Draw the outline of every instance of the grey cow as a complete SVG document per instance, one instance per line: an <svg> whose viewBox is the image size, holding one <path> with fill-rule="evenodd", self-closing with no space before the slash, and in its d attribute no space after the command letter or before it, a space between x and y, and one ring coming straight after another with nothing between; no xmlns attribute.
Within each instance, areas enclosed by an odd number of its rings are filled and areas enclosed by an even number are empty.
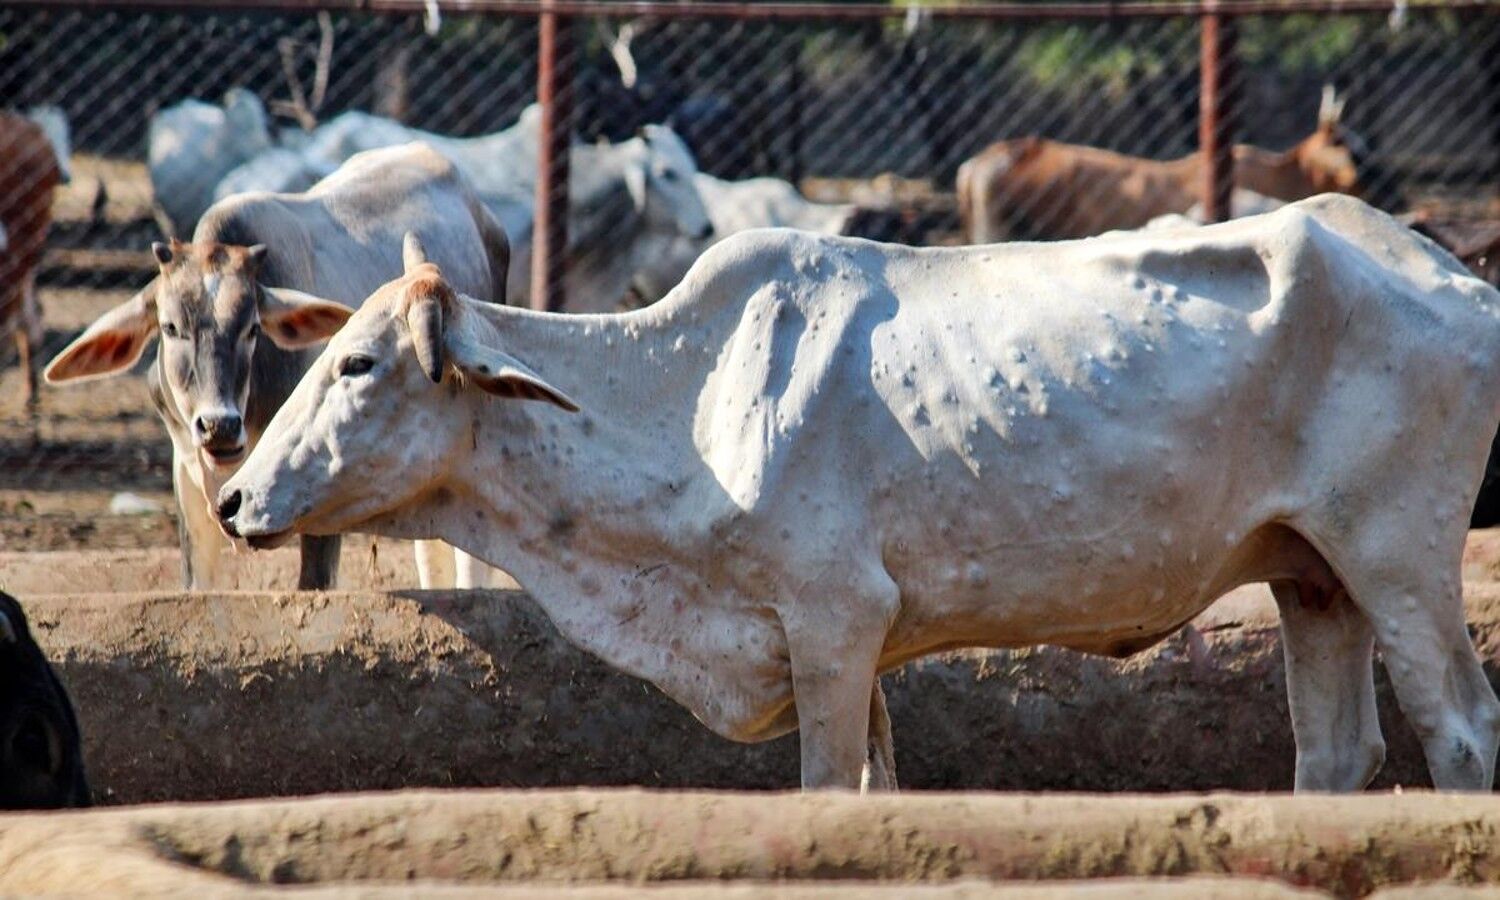
<svg viewBox="0 0 1500 900"><path fill-rule="evenodd" d="M174 485L181 510L184 585L190 588L209 587L226 541L209 508L221 484L231 476L318 353L313 346L381 284L401 274L402 235L415 230L443 260L444 269L476 295L503 302L509 251L506 235L449 160L422 143L360 153L304 194L249 193L216 202L199 220L192 243L153 244L160 274L129 301L103 315L54 359L44 374L49 383L79 381L128 371L159 331L163 339L149 377L152 397L174 445ZM303 537L299 588L327 588L337 569L339 536ZM430 586L434 556L429 546L418 551L423 587ZM458 559L459 586L470 586L478 575L466 558Z"/></svg>

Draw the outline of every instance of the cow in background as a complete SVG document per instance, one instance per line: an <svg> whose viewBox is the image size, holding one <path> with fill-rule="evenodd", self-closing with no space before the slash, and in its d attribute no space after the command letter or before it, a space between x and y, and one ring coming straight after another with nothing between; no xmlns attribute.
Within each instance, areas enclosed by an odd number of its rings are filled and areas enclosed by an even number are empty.
<svg viewBox="0 0 1500 900"><path fill-rule="evenodd" d="M713 235L700 241L680 236L673 241L659 261L639 271L633 284L636 297L644 303L656 302L677 284L702 252L714 243L740 231L766 227L788 227L831 235L844 234L856 210L855 204L820 203L808 200L790 182L770 176L731 181L700 172L693 179L713 225Z"/></svg>
<svg viewBox="0 0 1500 900"><path fill-rule="evenodd" d="M0 111L0 231L5 235L5 249L0 252L0 333L13 336L24 375L24 397L27 408L34 410L38 399L36 354L43 338L42 314L35 284L51 219L54 188L68 180L68 151L66 122L58 111L50 110L39 116L40 123L30 116Z"/></svg>
<svg viewBox="0 0 1500 900"><path fill-rule="evenodd" d="M214 201L214 192L221 179L238 166L274 146L265 108L257 95L238 87L227 92L222 106L191 99L161 110L151 117L148 128L148 167L159 224L166 235L181 237L192 235L198 219Z"/></svg>
<svg viewBox="0 0 1500 900"><path fill-rule="evenodd" d="M1034 136L997 142L962 164L957 174L958 211L968 243L992 243L1016 238L1068 239L1139 228L1155 218L1172 213L1185 214L1201 197L1202 159L1198 152L1175 160L1154 160ZM1314 132L1282 154L1247 145L1234 147L1234 185L1269 198L1289 202L1329 191L1357 195L1359 163L1365 153L1362 141L1339 124L1344 104L1326 87Z"/></svg>
<svg viewBox="0 0 1500 900"><path fill-rule="evenodd" d="M571 151L569 238L568 311L610 310L625 297L637 275L653 283L674 282L685 268L667 253L676 240L703 242L712 232L712 224L694 182L698 167L685 143L668 126L647 125L633 138L614 144L575 144ZM533 104L507 130L461 139L430 133L363 112L347 112L318 127L299 149L279 148L262 153L227 174L218 192L274 189L309 182L355 153L414 139L432 146L455 165L508 234L514 257L507 288L509 297L529 297L540 108Z"/></svg>

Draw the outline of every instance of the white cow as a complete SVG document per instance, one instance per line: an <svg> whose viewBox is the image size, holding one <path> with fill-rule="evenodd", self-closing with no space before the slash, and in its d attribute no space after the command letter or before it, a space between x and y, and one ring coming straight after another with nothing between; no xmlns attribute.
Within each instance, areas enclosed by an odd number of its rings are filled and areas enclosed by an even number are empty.
<svg viewBox="0 0 1500 900"><path fill-rule="evenodd" d="M403 234L415 229L436 243L448 269L473 292L502 301L507 252L504 234L450 162L426 145L413 144L360 154L304 194L241 194L216 203L200 219L191 243L154 244L159 273L137 296L103 315L54 359L45 372L49 383L72 382L127 372L159 333L163 336L147 384L174 447L174 485L181 512L184 583L188 588L210 588L225 543L210 506L220 485L233 473L317 353L310 348L339 325L368 293L399 273ZM330 588L338 567L338 537L303 539L299 588ZM418 549L422 586L433 586L435 564L448 565L430 546ZM452 575L461 587L476 586L487 574L461 557Z"/></svg>
<svg viewBox="0 0 1500 900"><path fill-rule="evenodd" d="M536 161L540 132L540 106L533 104L527 107L513 125L496 133L464 138L452 137L409 127L389 119L358 111L345 112L317 128L300 152L314 165L337 165L357 152L413 141L421 141L434 147L457 166L478 193L495 212L497 205L518 202L531 203L530 186L535 184Z"/></svg>
<svg viewBox="0 0 1500 900"><path fill-rule="evenodd" d="M62 183L67 184L71 182L71 133L68 120L62 108L54 105L42 105L28 108L24 114L43 131L54 150Z"/></svg>
<svg viewBox="0 0 1500 900"><path fill-rule="evenodd" d="M441 537L513 572L569 639L620 669L653 682L723 736L754 741L800 726L804 786L856 785L869 736L885 730L875 676L925 654L958 647L1050 644L1121 656L1159 642L1236 585L1269 581L1281 608L1299 790L1362 788L1384 758L1371 669L1375 642L1440 789L1491 786L1500 712L1466 632L1459 574L1468 513L1500 415L1500 295L1426 240L1356 199L1324 195L1264 216L1193 230L1055 243L919 249L788 231L749 231L714 246L661 304L618 316L561 317L491 306L454 292L436 268L410 253L404 277L381 288L332 340L219 498L220 521L259 546L298 532Z"/></svg>
<svg viewBox="0 0 1500 900"><path fill-rule="evenodd" d="M671 256L671 248L681 239L699 245L713 233L713 225L696 187L697 166L688 147L670 127L660 125L646 125L635 138L611 145L576 145L571 152L568 265L565 282L568 312L607 312L618 309L637 277L656 283L670 277L673 283L684 271ZM507 288L511 296L524 297L530 293L532 234L530 218L523 225L506 222L515 253Z"/></svg>
<svg viewBox="0 0 1500 900"><path fill-rule="evenodd" d="M228 172L274 145L265 109L258 97L246 89L236 88L227 92L223 107L190 99L152 115L148 130L148 166L156 207L164 221L160 224L169 235L190 236L200 216L214 202L216 185Z"/></svg>
<svg viewBox="0 0 1500 900"><path fill-rule="evenodd" d="M853 204L826 204L807 200L789 181L770 177L760 177L731 182L699 171L693 180L714 228L708 239L696 240L683 236L676 237L658 261L637 271L633 286L640 299L648 303L657 301L678 282L701 253L714 242L739 232L756 228L789 227L831 235L843 233L856 209Z"/></svg>
<svg viewBox="0 0 1500 900"><path fill-rule="evenodd" d="M667 254L676 241L687 241L698 247L713 229L694 184L697 166L684 142L667 126L648 125L634 138L614 145L575 145L571 152L568 298L570 311L585 312L615 309L637 275L653 283L675 284L689 264ZM455 138L422 131L364 112L347 112L320 126L301 148L268 150L227 174L217 190L220 197L250 190L290 190L311 183L354 153L408 141L423 141L437 149L457 166L509 235L514 255L508 286L510 297L529 297L540 108L534 104L525 109L516 124L500 132L471 138Z"/></svg>

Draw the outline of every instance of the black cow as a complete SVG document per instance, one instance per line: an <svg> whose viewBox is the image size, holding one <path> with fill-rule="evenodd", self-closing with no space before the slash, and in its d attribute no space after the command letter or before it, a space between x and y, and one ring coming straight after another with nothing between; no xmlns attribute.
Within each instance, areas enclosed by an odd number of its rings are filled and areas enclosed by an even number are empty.
<svg viewBox="0 0 1500 900"><path fill-rule="evenodd" d="M90 805L90 793L83 768L79 726L66 691L33 639L21 607L14 598L0 590L0 809L77 807Z"/></svg>

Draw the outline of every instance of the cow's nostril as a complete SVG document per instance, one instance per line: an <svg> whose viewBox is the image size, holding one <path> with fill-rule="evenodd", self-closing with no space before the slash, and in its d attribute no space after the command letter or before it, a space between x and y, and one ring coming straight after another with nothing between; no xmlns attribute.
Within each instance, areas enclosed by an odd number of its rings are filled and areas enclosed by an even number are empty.
<svg viewBox="0 0 1500 900"><path fill-rule="evenodd" d="M242 500L241 491L235 490L227 496L221 498L217 510L218 516L221 521L226 523L234 517L240 508Z"/></svg>
<svg viewBox="0 0 1500 900"><path fill-rule="evenodd" d="M208 424L206 420L203 416L196 416L193 423L196 435L201 437L208 435Z"/></svg>

